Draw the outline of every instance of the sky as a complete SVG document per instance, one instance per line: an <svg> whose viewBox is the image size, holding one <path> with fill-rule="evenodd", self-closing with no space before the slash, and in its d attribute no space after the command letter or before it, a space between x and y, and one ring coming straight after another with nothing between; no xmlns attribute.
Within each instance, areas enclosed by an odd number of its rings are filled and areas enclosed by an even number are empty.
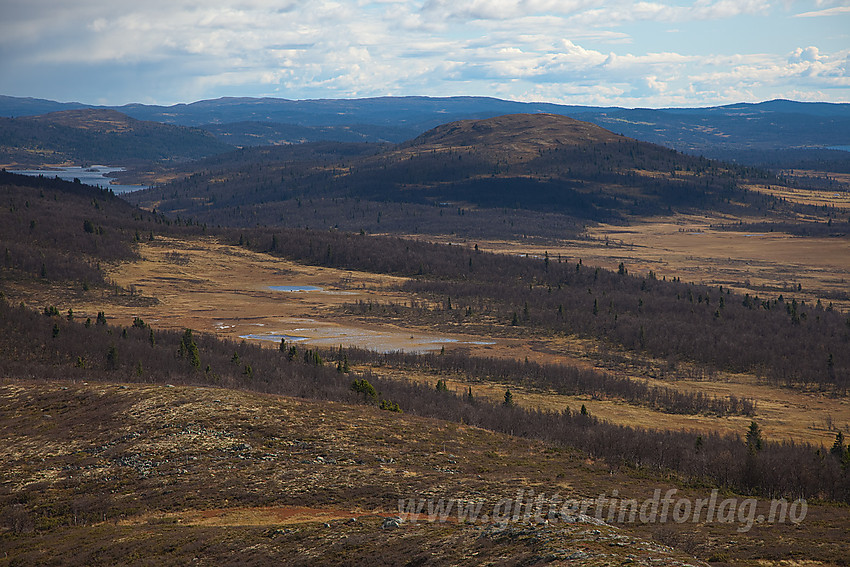
<svg viewBox="0 0 850 567"><path fill-rule="evenodd" d="M584 0L137 0L0 0L0 94L109 105L135 102L166 105L227 96L302 99L419 95L432 96L474 95L524 101L650 108L704 106L782 98L805 101L850 102L850 0L666 0L637 2Z"/></svg>

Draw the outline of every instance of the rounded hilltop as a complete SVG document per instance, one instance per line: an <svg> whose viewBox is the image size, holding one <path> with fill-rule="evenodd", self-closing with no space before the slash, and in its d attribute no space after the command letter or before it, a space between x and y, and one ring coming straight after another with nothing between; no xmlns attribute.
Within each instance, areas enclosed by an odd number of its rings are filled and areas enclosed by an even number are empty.
<svg viewBox="0 0 850 567"><path fill-rule="evenodd" d="M463 120L444 124L426 132L409 142L407 146L418 150L429 149L473 147L479 150L487 148L497 153L528 154L538 154L541 150L552 147L575 146L621 141L627 138L590 123L555 114L540 113L538 114L512 114L477 120Z"/></svg>
<svg viewBox="0 0 850 567"><path fill-rule="evenodd" d="M86 108L82 109L64 110L28 118L32 122L66 127L105 133L120 133L127 132L139 127L140 121L120 112L111 109Z"/></svg>

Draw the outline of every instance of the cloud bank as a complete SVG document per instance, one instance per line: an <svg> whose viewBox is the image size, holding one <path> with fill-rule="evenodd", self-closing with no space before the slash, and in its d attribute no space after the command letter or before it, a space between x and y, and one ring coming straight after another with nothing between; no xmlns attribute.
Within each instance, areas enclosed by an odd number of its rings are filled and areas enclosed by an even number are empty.
<svg viewBox="0 0 850 567"><path fill-rule="evenodd" d="M73 3L50 0L6 0L0 20L0 94L115 104L137 101L166 104L222 96L275 96L287 98L329 98L395 95L478 95L579 104L634 106L683 106L784 98L850 102L850 7L847 2L740 0L655 1L541 0L250 0L197 2L184 0L79 0Z"/></svg>

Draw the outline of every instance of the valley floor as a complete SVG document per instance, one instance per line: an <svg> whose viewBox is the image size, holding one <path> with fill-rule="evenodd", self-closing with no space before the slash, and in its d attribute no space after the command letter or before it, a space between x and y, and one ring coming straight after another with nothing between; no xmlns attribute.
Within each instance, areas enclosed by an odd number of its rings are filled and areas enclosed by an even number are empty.
<svg viewBox="0 0 850 567"><path fill-rule="evenodd" d="M181 330L189 328L233 339L249 336L271 339L262 342L276 349L280 337L330 349L342 345L384 350L429 351L461 349L476 355L591 367L683 391L757 399L757 419L767 438L831 445L838 428L850 436L850 399L766 385L752 375L719 373L711 380L692 380L680 371L689 365L679 362L677 370L671 370L667 361L651 359L589 339L529 333L515 334L476 327L453 326L436 329L423 322L356 316L347 313L343 306L357 301L406 304L428 300L398 291L405 278L302 265L207 239L185 241L162 238L140 244L141 261L121 264L110 270L109 277L136 295L82 294L72 300L59 288L48 299L64 312L71 307L79 317L92 317L104 309L110 322L129 326L137 316L156 328ZM540 249L502 243L481 243L479 247L510 253L564 255L564 259L582 257L586 265L614 265L624 257L632 270L655 269L660 275L668 272L649 263L640 264L658 253L658 241L667 242L670 265L685 266L684 244L707 236L709 242L703 250L691 250L690 267L678 267L681 277L710 278L708 282L739 280L734 265L721 274L721 249L745 258L744 244L751 242L742 235L705 232L701 237L678 231L674 223L629 229L638 242L632 250L607 247L602 242L572 243L561 249ZM520 405L548 409L577 408L585 404L594 415L615 423L678 430L714 431L743 435L752 419L746 416L683 415L667 413L617 400L565 395L511 386ZM845 238L817 243L780 236L775 237L802 262L807 249L818 246L821 254L813 259L811 272L826 280L841 279L850 268L850 252L842 254ZM500 400L506 385L382 368L370 368L374 373L433 382L446 378L450 389L464 391L471 386L477 394ZM773 269L782 253L767 246L751 246L747 250ZM268 289L272 286L313 286L321 290L284 292ZM13 300L44 301L41 290L29 297L24 289Z"/></svg>
<svg viewBox="0 0 850 567"><path fill-rule="evenodd" d="M546 253L555 260L560 254L565 260L575 262L579 259L586 265L616 270L621 261L632 274L648 274L651 270L660 278L680 278L684 281L716 286L721 285L734 291L773 298L783 294L813 303L820 299L824 305L832 302L836 308L850 311L850 237L798 237L779 232L755 233L717 229L717 225L738 223L739 218L680 214L672 217L632 223L627 226L602 224L586 228L586 239L572 239L543 243L519 241L453 240L449 237L427 239L439 242L450 241L471 246L476 243L482 250L543 258Z"/></svg>

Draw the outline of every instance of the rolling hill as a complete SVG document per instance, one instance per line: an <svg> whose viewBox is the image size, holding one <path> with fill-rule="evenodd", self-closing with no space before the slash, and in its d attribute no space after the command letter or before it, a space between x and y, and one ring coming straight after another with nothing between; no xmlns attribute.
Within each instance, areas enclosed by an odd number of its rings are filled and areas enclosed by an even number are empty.
<svg viewBox="0 0 850 567"><path fill-rule="evenodd" d="M600 565L613 560L665 566L702 563L638 534L621 535L621 530L587 518L579 522L542 525L528 522L502 526L489 522L458 522L453 513L449 521L393 522L400 498L418 498L439 486L439 497L473 496L488 503L515 496L512 477L528 474L530 456L498 460L509 451L531 455L546 451L547 446L437 421L393 415L372 408L267 396L224 389L107 384L81 385L68 382L0 382L0 429L6 439L1 452L7 464L0 475L5 485L26 485L15 495L5 488L0 491L0 532L5 553L0 564L115 565L119 564L282 565L469 565L487 562L526 564L581 559L583 564ZM549 491L546 475L567 474L585 491L600 491L577 457L552 452L532 471L527 483L538 491ZM46 482L27 464L36 460L58 481ZM645 497L641 483L629 482L632 493ZM484 463L492 470L469 484ZM442 473L448 466L457 469L457 474ZM434 429L447 430L434 438Z"/></svg>
<svg viewBox="0 0 850 567"><path fill-rule="evenodd" d="M137 204L218 224L276 224L284 221L287 204L318 199L367 201L377 203L405 203L434 210L438 207L542 211L591 220L616 220L630 214L660 214L675 209L726 208L731 201L751 204L761 200L738 188L737 183L746 176L767 175L726 166L625 137L586 122L554 114L518 114L480 120L457 121L438 127L396 147L375 146L373 152L345 155L344 145L326 145L327 155L310 160L294 159L292 149L243 151L200 165L190 177L131 197ZM325 209L325 226L349 226L343 210L337 215ZM254 155L253 160L235 158Z"/></svg>
<svg viewBox="0 0 850 567"><path fill-rule="evenodd" d="M33 117L11 118L0 118L0 163L5 165L30 166L69 164L123 164L155 161L168 162L181 162L231 150L231 147L213 137L210 133L199 129L138 120L116 111L105 109L71 109Z"/></svg>
<svg viewBox="0 0 850 567"><path fill-rule="evenodd" d="M515 114L500 116L485 120L465 120L439 126L410 141L405 147L421 149L462 148L486 148L492 152L501 154L505 159L526 158L557 146L574 146L621 141L621 136L592 124L554 114Z"/></svg>

